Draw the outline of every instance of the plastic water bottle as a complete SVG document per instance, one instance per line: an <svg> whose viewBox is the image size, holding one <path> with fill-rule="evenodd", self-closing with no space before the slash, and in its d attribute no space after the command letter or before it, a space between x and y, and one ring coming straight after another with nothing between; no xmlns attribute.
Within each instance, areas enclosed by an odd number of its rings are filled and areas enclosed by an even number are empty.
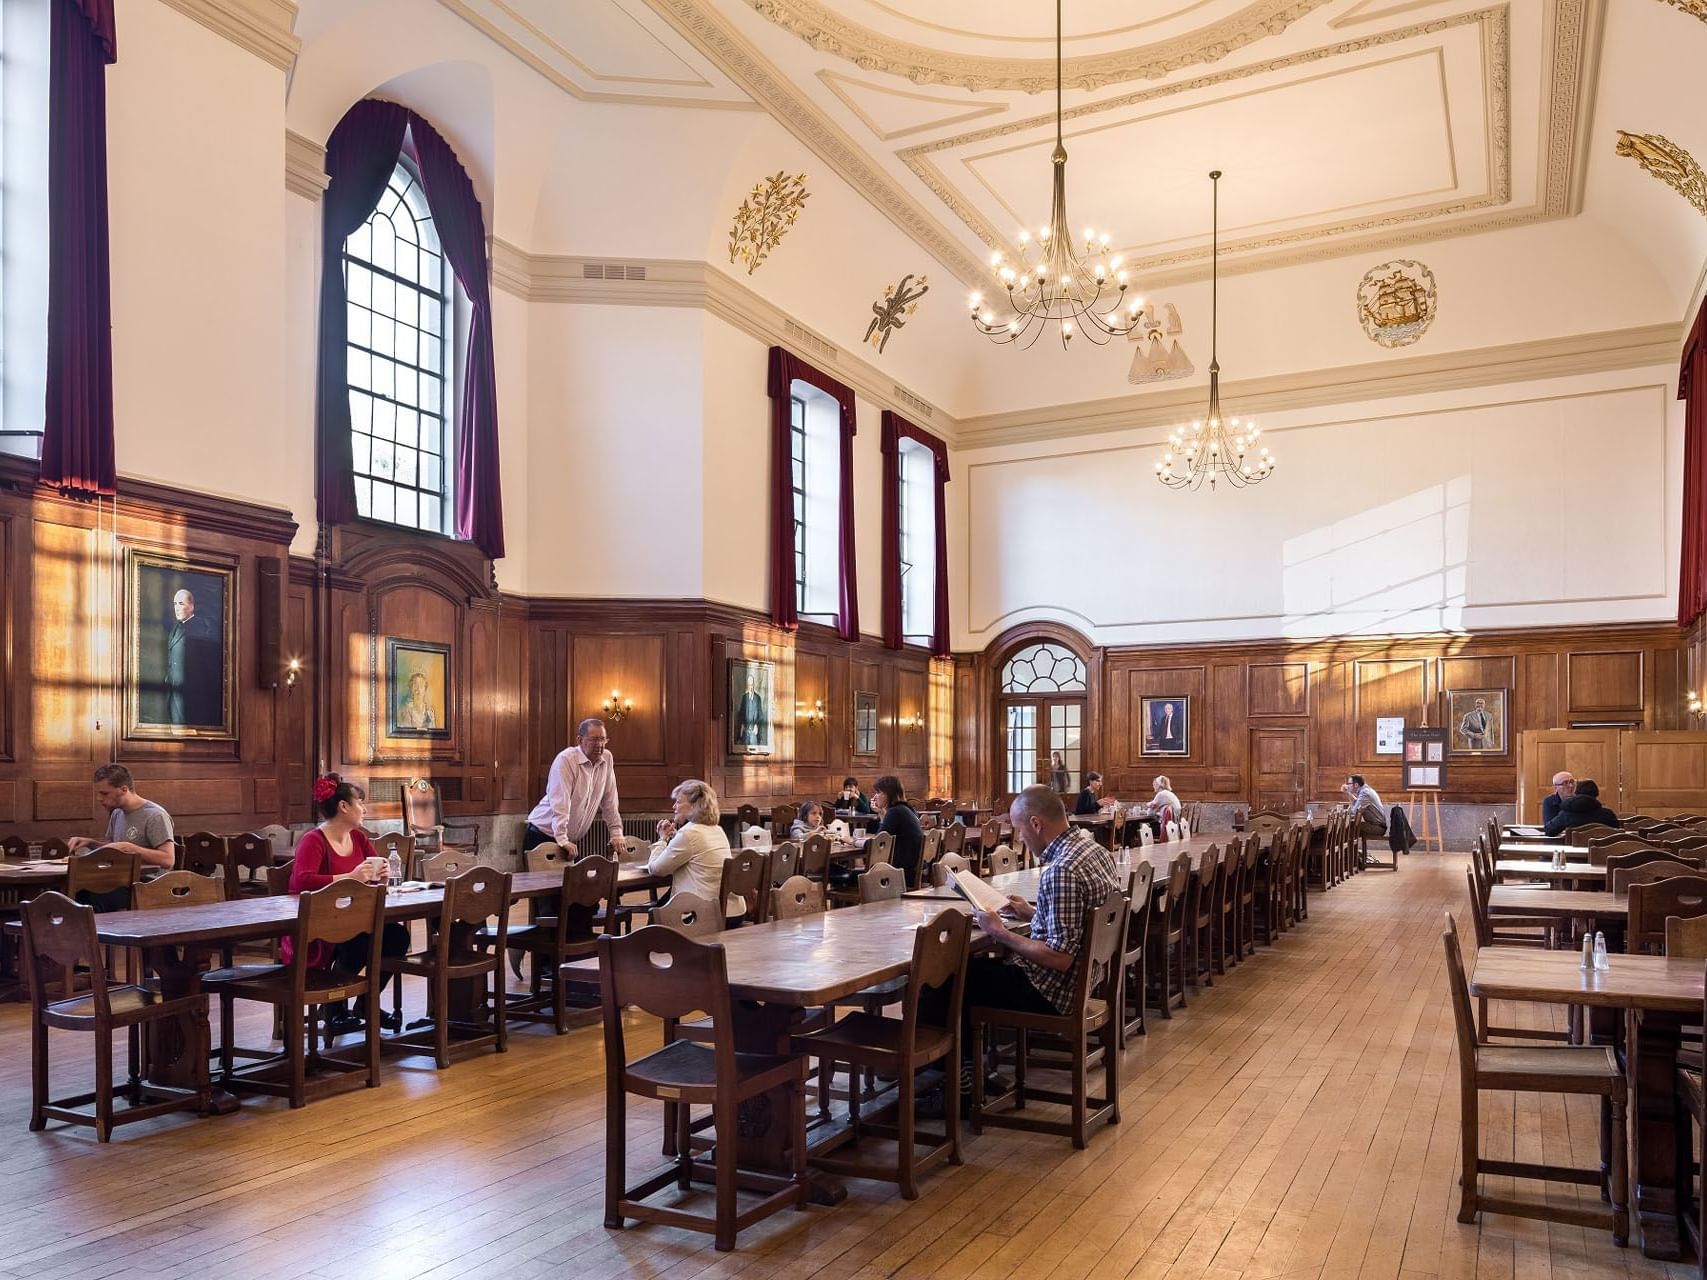
<svg viewBox="0 0 1707 1280"><path fill-rule="evenodd" d="M390 887L395 888L402 882L403 876L401 859L398 853L394 851L388 857L388 881Z"/></svg>
<svg viewBox="0 0 1707 1280"><path fill-rule="evenodd" d="M1603 932L1597 931L1594 937L1594 944L1593 957L1595 971L1607 971L1609 966L1607 949Z"/></svg>

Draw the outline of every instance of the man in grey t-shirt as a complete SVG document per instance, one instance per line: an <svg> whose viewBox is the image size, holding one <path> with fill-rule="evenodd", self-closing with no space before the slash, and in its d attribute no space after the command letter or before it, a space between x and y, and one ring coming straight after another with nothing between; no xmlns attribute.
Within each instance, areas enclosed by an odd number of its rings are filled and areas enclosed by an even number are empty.
<svg viewBox="0 0 1707 1280"><path fill-rule="evenodd" d="M138 855L144 865L170 869L175 861L172 819L162 807L136 794L132 775L123 765L109 764L96 771L93 779L96 800L110 814L104 840L78 836L68 843L71 851L100 846Z"/></svg>

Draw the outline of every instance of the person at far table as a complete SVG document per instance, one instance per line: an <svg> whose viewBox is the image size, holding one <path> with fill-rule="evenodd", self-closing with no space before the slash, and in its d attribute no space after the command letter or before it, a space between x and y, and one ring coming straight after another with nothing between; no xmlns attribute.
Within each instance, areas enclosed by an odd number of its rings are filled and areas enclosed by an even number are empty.
<svg viewBox="0 0 1707 1280"><path fill-rule="evenodd" d="M1544 828L1557 817L1565 803L1576 793L1577 781L1569 771L1561 771L1553 776L1552 781L1553 793L1543 798L1541 809L1541 822Z"/></svg>
<svg viewBox="0 0 1707 1280"><path fill-rule="evenodd" d="M1562 802L1559 812L1544 826L1546 835L1558 835L1575 827L1593 824L1603 824L1615 828L1621 826L1620 818L1601 803L1597 784L1592 780L1585 779L1575 784L1574 794Z"/></svg>
<svg viewBox="0 0 1707 1280"><path fill-rule="evenodd" d="M894 835L894 847L890 861L903 874L908 885L915 885L924 838L923 828L917 813L906 799L902 785L896 776L886 775L875 780L872 798L873 811L880 817L879 831Z"/></svg>
<svg viewBox="0 0 1707 1280"><path fill-rule="evenodd" d="M719 801L712 787L704 781L689 778L671 792L672 818L661 820L647 861L650 874L671 876L670 895L686 892L710 903L717 902L721 891L723 865L733 855L727 834L721 827ZM744 900L732 896L722 904L727 923L737 923L744 913Z"/></svg>
<svg viewBox="0 0 1707 1280"><path fill-rule="evenodd" d="M1383 837L1387 834L1388 818L1381 798L1361 774L1351 774L1341 789L1350 801L1352 810L1357 819L1360 833L1367 837Z"/></svg>
<svg viewBox="0 0 1707 1280"><path fill-rule="evenodd" d="M824 830L825 824L824 808L819 802L808 800L801 805L798 813L790 827L790 838L802 842L808 837Z"/></svg>
<svg viewBox="0 0 1707 1280"><path fill-rule="evenodd" d="M1073 971L1083 939L1085 913L1118 884L1113 858L1086 830L1071 825L1061 798L1048 784L1033 784L1013 799L1008 817L1017 835L1041 866L1036 903L1011 895L1003 912L975 911L971 913L998 954L972 956L968 963L963 1003L961 1097L969 1100L972 1079L970 1014L974 1007L994 1007L1048 1015L1069 1013L1073 995ZM1029 937L1010 931L1005 916L1030 923ZM1004 1080L990 1080L987 1088L1003 1093L1011 1086ZM943 1106L939 1094L934 1108Z"/></svg>
<svg viewBox="0 0 1707 1280"><path fill-rule="evenodd" d="M625 851L614 771L614 758L608 750L608 734L602 719L588 718L578 724L576 744L558 753L549 770L546 793L528 817L522 847L524 853L538 845L553 841L568 851L576 848L598 815L605 819L611 857L620 861Z"/></svg>
<svg viewBox="0 0 1707 1280"><path fill-rule="evenodd" d="M1165 775L1159 775L1153 779L1154 794L1151 804L1156 817L1163 822L1180 817L1182 808L1180 799L1172 789L1170 779Z"/></svg>
<svg viewBox="0 0 1707 1280"><path fill-rule="evenodd" d="M861 815L869 815L874 811L871 801L861 789L856 779L850 776L844 779L841 790L835 800L834 807L841 811L849 811Z"/></svg>
<svg viewBox="0 0 1707 1280"><path fill-rule="evenodd" d="M1099 772L1092 771L1085 773L1085 785L1079 795L1073 812L1075 816L1093 816L1099 813L1103 807L1102 794L1104 786L1102 776Z"/></svg>
<svg viewBox="0 0 1707 1280"><path fill-rule="evenodd" d="M388 871L362 826L366 814L364 789L330 772L313 782L312 801L321 822L302 836L294 852L287 892L294 895L320 890L345 878L384 885ZM330 967L356 975L365 968L371 935L364 933L336 945L314 942L308 961L312 967ZM336 1036L365 1028L365 997L357 997L354 1013L342 1003L328 1010L328 1030ZM387 922L381 939L382 953L388 956L405 956L409 947L409 927L399 922ZM381 1027L391 1031L402 1030L397 1015L381 1012ZM288 966L292 961L293 939L287 936L281 942L281 961Z"/></svg>
<svg viewBox="0 0 1707 1280"><path fill-rule="evenodd" d="M100 767L92 776L96 802L109 814L104 840L81 836L68 840L68 850L73 853L95 848L107 848L137 855L143 866L172 869L176 854L172 819L164 808L136 793L133 778L127 767L114 763ZM130 888L126 886L103 893L79 891L78 900L100 912L124 910L130 907Z"/></svg>

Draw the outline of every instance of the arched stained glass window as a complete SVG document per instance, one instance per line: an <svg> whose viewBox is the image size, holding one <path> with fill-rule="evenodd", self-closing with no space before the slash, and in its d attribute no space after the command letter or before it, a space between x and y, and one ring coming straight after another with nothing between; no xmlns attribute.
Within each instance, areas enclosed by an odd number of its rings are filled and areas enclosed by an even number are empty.
<svg viewBox="0 0 1707 1280"><path fill-rule="evenodd" d="M411 161L401 158L372 216L345 241L344 260L348 314L348 375L352 425L353 474L358 514L366 518L439 533L447 531L451 510L446 421L451 279L429 208Z"/></svg>
<svg viewBox="0 0 1707 1280"><path fill-rule="evenodd" d="M1063 692L1083 693L1086 689L1086 671L1083 662L1067 648L1053 643L1039 643L1021 650L1012 656L1002 669L1001 692L1007 694L1033 694Z"/></svg>

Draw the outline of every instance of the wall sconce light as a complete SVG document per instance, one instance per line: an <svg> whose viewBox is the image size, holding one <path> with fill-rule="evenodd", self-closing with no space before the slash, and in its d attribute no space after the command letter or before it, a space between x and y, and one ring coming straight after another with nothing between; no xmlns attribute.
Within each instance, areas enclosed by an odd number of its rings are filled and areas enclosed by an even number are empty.
<svg viewBox="0 0 1707 1280"><path fill-rule="evenodd" d="M293 691L298 681L302 667L301 659L292 657L287 663L285 675L285 684L288 692Z"/></svg>
<svg viewBox="0 0 1707 1280"><path fill-rule="evenodd" d="M1692 689L1687 693L1686 702L1686 709L1689 715L1698 722L1707 716L1707 707L1704 707L1700 694Z"/></svg>
<svg viewBox="0 0 1707 1280"><path fill-rule="evenodd" d="M924 718L920 715L904 715L899 719L900 726L904 729L923 729L925 724Z"/></svg>
<svg viewBox="0 0 1707 1280"><path fill-rule="evenodd" d="M813 700L812 705L806 707L802 714L804 719L808 725L819 726L824 724L826 717L825 708L822 698Z"/></svg>
<svg viewBox="0 0 1707 1280"><path fill-rule="evenodd" d="M600 710L603 718L613 722L621 722L633 709L632 699L622 699L619 689L613 688L609 696L601 705Z"/></svg>

